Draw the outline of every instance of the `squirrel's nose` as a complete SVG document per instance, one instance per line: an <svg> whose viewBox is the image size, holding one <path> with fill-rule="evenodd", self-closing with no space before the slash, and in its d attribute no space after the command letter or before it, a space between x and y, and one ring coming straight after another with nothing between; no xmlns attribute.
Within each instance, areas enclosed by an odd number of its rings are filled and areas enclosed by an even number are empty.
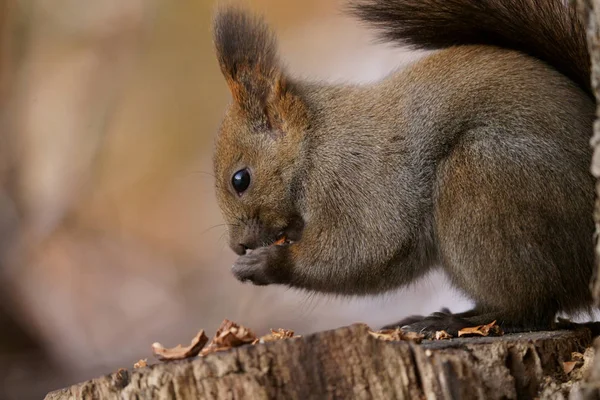
<svg viewBox="0 0 600 400"><path fill-rule="evenodd" d="M238 255L245 255L249 247L244 244L240 243L241 244L238 244L231 246L233 251Z"/></svg>
<svg viewBox="0 0 600 400"><path fill-rule="evenodd" d="M245 255L248 250L253 250L261 246L261 244L269 241L263 236L254 230L248 230L245 234L232 238L230 243L233 250L236 254L241 255Z"/></svg>

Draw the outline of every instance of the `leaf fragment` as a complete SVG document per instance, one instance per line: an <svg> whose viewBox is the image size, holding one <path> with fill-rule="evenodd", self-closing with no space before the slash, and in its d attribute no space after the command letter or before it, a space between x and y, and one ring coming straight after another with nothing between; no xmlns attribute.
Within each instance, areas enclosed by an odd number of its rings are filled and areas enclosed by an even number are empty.
<svg viewBox="0 0 600 400"><path fill-rule="evenodd" d="M157 342L152 345L153 351L160 361L171 360L177 360L189 358L197 356L198 354L206 344L209 338L205 335L204 330L200 330L192 340L189 346L183 346L180 344L172 348L166 348L161 344Z"/></svg>
<svg viewBox="0 0 600 400"><path fill-rule="evenodd" d="M252 344L257 338L255 334L247 328L237 324L227 319L225 319L206 348L203 349L200 354L202 356L212 353L226 350L246 344Z"/></svg>
<svg viewBox="0 0 600 400"><path fill-rule="evenodd" d="M458 337L469 336L481 336L485 337L490 336L500 336L504 334L498 325L496 325L496 320L488 324L472 327L462 328L458 333Z"/></svg>

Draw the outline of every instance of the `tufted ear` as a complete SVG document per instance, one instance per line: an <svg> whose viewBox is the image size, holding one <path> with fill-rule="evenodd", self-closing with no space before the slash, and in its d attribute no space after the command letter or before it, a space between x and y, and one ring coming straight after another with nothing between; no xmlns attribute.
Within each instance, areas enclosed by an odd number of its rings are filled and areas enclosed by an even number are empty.
<svg viewBox="0 0 600 400"><path fill-rule="evenodd" d="M219 65L235 101L257 125L260 130L266 130L277 135L285 134L287 125L294 124L305 108L286 79L277 54L277 45L275 35L262 18L249 14L238 8L229 7L217 10L213 22L213 37Z"/></svg>

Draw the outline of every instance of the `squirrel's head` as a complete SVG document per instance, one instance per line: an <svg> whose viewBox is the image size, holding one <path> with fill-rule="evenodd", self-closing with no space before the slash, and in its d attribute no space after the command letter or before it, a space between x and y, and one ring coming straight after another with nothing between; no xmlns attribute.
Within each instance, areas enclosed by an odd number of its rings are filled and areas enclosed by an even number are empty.
<svg viewBox="0 0 600 400"><path fill-rule="evenodd" d="M229 105L217 136L213 162L218 203L228 225L230 247L238 254L244 254L246 250L272 244L283 236L292 241L299 239L303 223L297 212L297 181L299 177L298 159L302 150L302 138L308 126L307 109L294 87L285 77L278 58L275 37L263 20L234 8L225 8L216 13L213 25L214 42L220 67L231 92L234 101Z"/></svg>

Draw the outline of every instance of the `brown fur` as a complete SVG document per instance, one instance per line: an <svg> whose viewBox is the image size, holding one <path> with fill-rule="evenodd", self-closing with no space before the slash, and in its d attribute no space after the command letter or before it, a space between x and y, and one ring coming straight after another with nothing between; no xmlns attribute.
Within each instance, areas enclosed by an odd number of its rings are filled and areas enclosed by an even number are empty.
<svg viewBox="0 0 600 400"><path fill-rule="evenodd" d="M472 312L460 315L442 314L412 319L409 329L431 331L443 329L454 331L466 325L497 320L506 330L547 329L558 311L576 311L590 302L587 286L592 272L593 198L594 183L588 169L591 153L588 144L595 107L584 84L560 68L566 59L533 57L520 46L488 46L465 39L463 45L440 50L375 84L362 86L328 85L294 80L285 73L276 57L275 41L262 20L228 7L215 16L215 37L218 59L234 96L217 138L214 160L218 201L228 223L231 248L241 255L232 270L239 279L261 284L280 284L323 292L356 295L379 293L409 284L433 268L443 267L453 283L478 304ZM536 31L531 25L542 19L522 14L521 6L535 4L540 15L555 16L560 0L491 0L478 3L491 12L503 7L519 16L510 26L511 34ZM251 185L239 196L230 184L233 174L244 167L251 171ZM437 0L391 0L380 3L403 12L422 4L441 7ZM452 0L453 15L472 29L478 23L460 12L470 9L471 0ZM566 45L584 45L581 31L566 30ZM552 54L567 57L584 52L578 48ZM285 245L271 245L283 234L292 242ZM555 38L560 36L565 24L558 24ZM425 22L424 14L416 13L413 19ZM528 47L543 40L529 39ZM422 24L434 30L434 21Z"/></svg>

